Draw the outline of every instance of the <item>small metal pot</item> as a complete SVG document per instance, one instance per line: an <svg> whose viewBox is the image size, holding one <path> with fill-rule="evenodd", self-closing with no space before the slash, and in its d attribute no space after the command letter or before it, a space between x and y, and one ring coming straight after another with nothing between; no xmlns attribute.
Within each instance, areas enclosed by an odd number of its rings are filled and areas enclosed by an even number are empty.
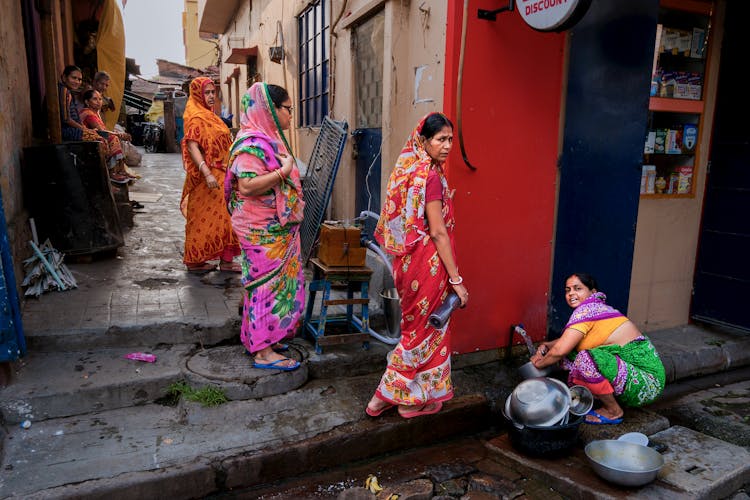
<svg viewBox="0 0 750 500"><path fill-rule="evenodd" d="M534 366L532 362L529 361L519 367L519 373L523 380L538 377L545 377L550 374L552 370L552 365L541 369Z"/></svg>
<svg viewBox="0 0 750 500"><path fill-rule="evenodd" d="M619 440L597 440L589 443L585 448L585 453L591 466L598 475L604 479L613 483L624 486L642 486L654 480L664 464L664 458L659 452L650 447Z"/></svg>

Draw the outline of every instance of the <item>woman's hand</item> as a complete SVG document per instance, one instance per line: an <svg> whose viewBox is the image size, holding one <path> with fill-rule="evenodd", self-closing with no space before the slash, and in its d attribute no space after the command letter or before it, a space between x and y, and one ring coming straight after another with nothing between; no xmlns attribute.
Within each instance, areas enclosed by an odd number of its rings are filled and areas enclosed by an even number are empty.
<svg viewBox="0 0 750 500"><path fill-rule="evenodd" d="M454 291L457 295L461 301L461 306L462 308L466 306L468 302L469 295L467 290L465 286L461 283L462 284L451 285Z"/></svg>
<svg viewBox="0 0 750 500"><path fill-rule="evenodd" d="M294 160L293 156L282 153L279 153L275 155L277 159L281 165L280 170L284 177L284 178L288 178L291 173L294 166Z"/></svg>
<svg viewBox="0 0 750 500"><path fill-rule="evenodd" d="M529 358L531 362L535 367L540 368L539 364L547 353L547 350L544 350L540 348Z"/></svg>
<svg viewBox="0 0 750 500"><path fill-rule="evenodd" d="M214 177L212 173L207 174L205 178L207 185L209 189L218 189L219 185L216 178Z"/></svg>

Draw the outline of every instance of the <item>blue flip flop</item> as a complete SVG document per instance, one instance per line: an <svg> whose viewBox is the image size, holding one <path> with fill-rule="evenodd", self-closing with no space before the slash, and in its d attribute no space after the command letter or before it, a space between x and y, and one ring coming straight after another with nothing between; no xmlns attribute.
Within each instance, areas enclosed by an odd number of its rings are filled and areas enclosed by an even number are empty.
<svg viewBox="0 0 750 500"><path fill-rule="evenodd" d="M280 353L285 352L289 350L289 345L285 343L278 343L274 345L273 349L276 353ZM247 350L244 352L249 356L254 356L252 355L254 354Z"/></svg>
<svg viewBox="0 0 750 500"><path fill-rule="evenodd" d="M291 371L295 370L300 367L300 363L296 360L292 360L289 358L282 358L284 359L277 360L273 362L267 363L260 363L254 362L252 365L253 368L260 369L270 369L284 371ZM294 362L294 364L290 366L279 366L279 364L290 360Z"/></svg>
<svg viewBox="0 0 750 500"><path fill-rule="evenodd" d="M592 409L586 414L597 418L601 421L597 422L594 422L584 419L584 423L591 425L608 425L619 424L623 422L623 418L622 417L614 419L610 419L600 414Z"/></svg>

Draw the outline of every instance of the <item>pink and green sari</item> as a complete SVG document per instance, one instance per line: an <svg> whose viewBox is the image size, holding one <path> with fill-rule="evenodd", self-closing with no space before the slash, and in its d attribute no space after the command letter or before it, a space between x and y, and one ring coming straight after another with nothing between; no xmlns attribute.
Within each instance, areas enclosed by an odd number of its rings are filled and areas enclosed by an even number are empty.
<svg viewBox="0 0 750 500"><path fill-rule="evenodd" d="M299 326L304 305L304 276L300 256L301 252L299 229L303 214L302 188L298 171L294 169L285 182L257 196L243 196L237 188L237 180L244 177L251 178L268 173L281 167L274 154L279 153L292 154L280 126L265 83L255 83L242 98L241 129L230 151L230 165L225 180L225 196L233 228L238 237L242 252L242 282L246 291L242 315L241 340L248 352L255 353L284 339L294 337Z"/></svg>
<svg viewBox="0 0 750 500"><path fill-rule="evenodd" d="M589 349L572 352L568 358L561 361L563 368L569 370L568 385L585 385L594 395L613 394L621 405L639 407L650 403L663 393L665 385L665 369L653 344L646 336L642 335L624 345L602 345ZM606 304L606 295L597 291L576 308L565 328L581 323L617 317L625 317L619 311Z"/></svg>

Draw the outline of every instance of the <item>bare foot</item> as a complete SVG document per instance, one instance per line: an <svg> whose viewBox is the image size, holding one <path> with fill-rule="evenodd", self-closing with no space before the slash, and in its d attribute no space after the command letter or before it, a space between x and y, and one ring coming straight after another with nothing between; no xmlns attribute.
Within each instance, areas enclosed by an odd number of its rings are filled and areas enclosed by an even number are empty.
<svg viewBox="0 0 750 500"><path fill-rule="evenodd" d="M373 417L377 417L387 410L394 407L395 405L391 403L382 400L376 396L373 396L367 406L366 411L367 414Z"/></svg>
<svg viewBox="0 0 750 500"><path fill-rule="evenodd" d="M427 404L420 406L408 406L400 405L398 409L399 414L404 418L410 418L423 415L430 415L439 412L442 408L442 402L435 402Z"/></svg>
<svg viewBox="0 0 750 500"><path fill-rule="evenodd" d="M270 364L275 362L280 361L276 366L292 366L296 364L296 360L291 359L281 355L272 351L274 354L269 354L265 356L261 356L256 354L254 358L254 362L258 364Z"/></svg>
<svg viewBox="0 0 750 500"><path fill-rule="evenodd" d="M598 424L603 423L613 423L621 420L624 415L624 411L617 412L609 410L604 407L602 407L596 410L592 410L585 418L586 422Z"/></svg>

